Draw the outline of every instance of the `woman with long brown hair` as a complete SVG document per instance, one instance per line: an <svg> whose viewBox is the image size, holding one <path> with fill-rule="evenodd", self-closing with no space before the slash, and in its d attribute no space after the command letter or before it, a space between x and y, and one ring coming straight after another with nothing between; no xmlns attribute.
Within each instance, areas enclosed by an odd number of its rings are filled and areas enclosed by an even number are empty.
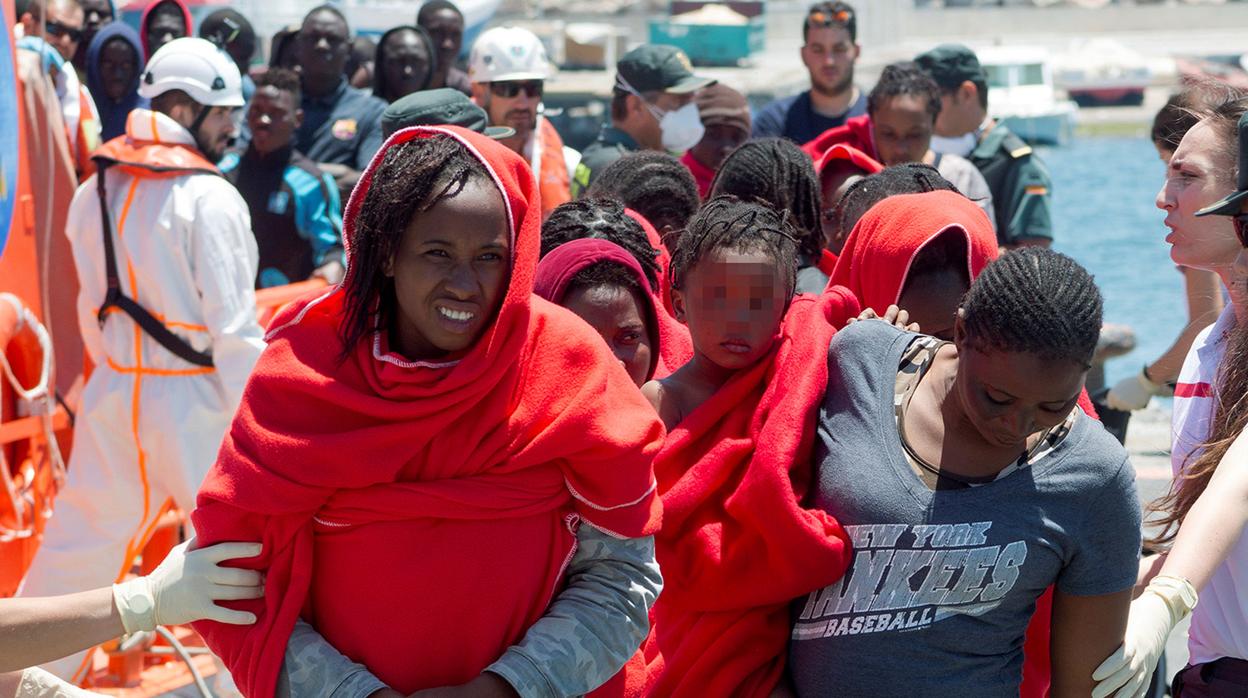
<svg viewBox="0 0 1248 698"><path fill-rule="evenodd" d="M1189 634L1189 665L1176 676L1172 693L1175 698L1248 696L1248 536L1242 535L1248 519L1248 400L1248 218L1248 98L1217 104L1184 138L1170 162L1166 187L1158 199L1165 202L1177 260L1180 242L1195 240L1170 221L1186 219L1186 201L1197 199L1192 194L1238 178L1238 186L1231 194L1194 212L1194 216L1231 216L1204 220L1231 224L1240 251L1232 264L1208 264L1221 276L1232 301L1215 324L1197 337L1180 373L1174 408L1174 441L1172 455L1175 476L1171 491L1151 507L1160 517L1160 530L1151 542L1171 548L1141 569L1140 584L1148 583L1133 603L1124 645L1098 668L1093 677L1101 681L1093 695L1125 697L1138 695L1165 647L1167 637L1180 620L1192 612ZM1220 250L1226 241L1206 236L1189 250ZM1238 168L1233 155L1238 140Z"/></svg>

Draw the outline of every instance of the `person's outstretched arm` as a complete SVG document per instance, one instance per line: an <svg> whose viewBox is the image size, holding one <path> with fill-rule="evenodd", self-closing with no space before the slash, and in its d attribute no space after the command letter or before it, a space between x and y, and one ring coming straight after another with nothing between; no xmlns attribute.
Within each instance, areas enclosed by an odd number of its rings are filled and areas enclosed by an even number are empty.
<svg viewBox="0 0 1248 698"><path fill-rule="evenodd" d="M259 574L253 571L218 567L218 563L229 559L254 556L260 552L257 544L226 543L187 553L185 543L176 547L151 575L116 585L57 597L0 599L0 673L15 671L70 655L126 633L201 619L210 619L233 624L254 623L253 615L216 606L215 601L257 598L263 593Z"/></svg>

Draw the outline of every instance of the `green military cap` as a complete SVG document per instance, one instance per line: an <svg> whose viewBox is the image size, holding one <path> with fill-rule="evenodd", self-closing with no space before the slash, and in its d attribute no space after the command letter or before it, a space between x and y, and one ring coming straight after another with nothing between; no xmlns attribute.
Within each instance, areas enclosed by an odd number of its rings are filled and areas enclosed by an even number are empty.
<svg viewBox="0 0 1248 698"><path fill-rule="evenodd" d="M1248 113L1245 113L1238 122L1238 167L1237 190L1219 201L1197 212L1196 216L1219 215L1234 216L1240 214L1242 202L1248 195Z"/></svg>
<svg viewBox="0 0 1248 698"><path fill-rule="evenodd" d="M488 114L461 92L450 87L415 92L396 100L385 109L381 118L383 137L387 138L397 131L407 127L423 125L449 125L463 127L496 139L506 138L516 134L513 128L489 126Z"/></svg>
<svg viewBox="0 0 1248 698"><path fill-rule="evenodd" d="M686 94L713 84L716 80L693 74L691 62L684 52L673 46L653 44L644 44L626 53L617 63L617 85L625 90L638 93L653 92L664 92L672 94Z"/></svg>
<svg viewBox="0 0 1248 698"><path fill-rule="evenodd" d="M956 44L943 44L915 57L915 63L926 72L944 89L952 89L967 81L987 83L986 75L975 53L964 45Z"/></svg>

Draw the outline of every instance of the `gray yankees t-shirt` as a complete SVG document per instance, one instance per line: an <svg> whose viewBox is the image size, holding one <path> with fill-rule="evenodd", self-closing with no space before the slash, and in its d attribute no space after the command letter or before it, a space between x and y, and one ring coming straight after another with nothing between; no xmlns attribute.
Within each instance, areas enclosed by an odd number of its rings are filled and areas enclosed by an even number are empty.
<svg viewBox="0 0 1248 698"><path fill-rule="evenodd" d="M1050 584L1071 595L1101 595L1129 589L1136 578L1142 528L1133 471L1121 446L1093 419L1078 414L1069 434L1044 456L993 482L962 489L930 490L911 468L901 444L894 414L894 389L901 356L916 336L879 321L856 322L837 334L830 346L828 388L819 416L814 505L831 513L846 527L853 545L853 562L844 579L794 602L789 669L800 696L1018 696L1025 633L1036 600Z"/></svg>

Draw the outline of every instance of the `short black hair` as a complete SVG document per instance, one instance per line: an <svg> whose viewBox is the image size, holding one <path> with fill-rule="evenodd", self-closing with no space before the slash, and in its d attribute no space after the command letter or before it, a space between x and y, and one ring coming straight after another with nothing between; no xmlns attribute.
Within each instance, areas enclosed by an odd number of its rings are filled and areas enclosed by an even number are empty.
<svg viewBox="0 0 1248 698"><path fill-rule="evenodd" d="M846 236L860 218L876 204L891 196L939 191L958 191L956 186L943 177L933 166L921 163L905 163L884 168L880 172L863 177L850 186L833 211L833 219L839 232Z"/></svg>
<svg viewBox="0 0 1248 698"><path fill-rule="evenodd" d="M600 172L585 195L591 198L608 198L621 202L624 206L640 214L658 230L682 231L701 203L697 184L688 168L672 155L657 151L639 151L625 154Z"/></svg>
<svg viewBox="0 0 1248 698"><path fill-rule="evenodd" d="M429 20L432 15L440 11L446 10L450 10L456 13L463 22L464 16L461 10L453 3L448 0L430 0L419 8L416 20L418 25L424 26Z"/></svg>
<svg viewBox="0 0 1248 698"><path fill-rule="evenodd" d="M350 25L344 13L335 6L327 4L323 4L310 9L304 16L301 25L305 23L314 15L323 12L328 12L333 14L347 28L348 34L350 33Z"/></svg>
<svg viewBox="0 0 1248 698"><path fill-rule="evenodd" d="M790 140L779 138L764 138L745 142L727 156L714 177L711 188L711 195L732 195L744 200L760 200L775 208L790 213L790 222L800 241L800 251L812 265L820 258L823 242L820 215L821 186L811 158Z"/></svg>
<svg viewBox="0 0 1248 698"><path fill-rule="evenodd" d="M920 97L926 100L926 109L934 123L941 110L941 91L935 80L914 62L908 61L887 65L883 70L875 86L868 95L867 112L873 116L884 100L903 95Z"/></svg>
<svg viewBox="0 0 1248 698"><path fill-rule="evenodd" d="M819 2L810 7L803 21L802 30L803 40L805 41L811 28L822 26L838 26L844 28L850 36L851 41L856 42L857 34L857 17L856 12L852 6L845 2Z"/></svg>
<svg viewBox="0 0 1248 698"><path fill-rule="evenodd" d="M273 87L282 92L289 92L297 109L301 103L301 82L298 74L291 70L279 67L277 68L270 68L255 79L255 86L256 90L266 87Z"/></svg>
<svg viewBox="0 0 1248 698"><path fill-rule="evenodd" d="M626 214L620 202L608 199L583 199L565 203L554 209L543 223L541 230L541 257L563 244L580 238L604 239L617 245L629 252L638 262L652 288L657 292L659 267L656 259L659 253L650 243L644 230L638 222Z"/></svg>
<svg viewBox="0 0 1248 698"><path fill-rule="evenodd" d="M1068 360L1090 367L1102 326L1102 297L1091 275L1069 256L1044 248L1029 247L1008 252L985 267L971 286L962 304L964 337L970 345L982 351L995 350L1034 354L1045 360Z"/></svg>
<svg viewBox="0 0 1248 698"><path fill-rule="evenodd" d="M692 219L686 231L675 244L669 269L670 288L679 290L684 288L685 279L690 270L717 250L748 252L760 251L772 257L784 275L788 290L787 295L791 296L795 288L799 248L799 240L788 211L777 210L763 203L748 201L729 195L722 195L711 198Z"/></svg>
<svg viewBox="0 0 1248 698"><path fill-rule="evenodd" d="M345 360L357 344L371 333L389 326L397 309L393 279L386 275L386 268L394 256L413 217L429 209L443 199L456 195L473 178L490 179L485 166L459 141L448 135L439 134L423 138L415 138L387 149L373 174L354 226L343 234L350 237L344 241L351 251L351 263L343 283L345 311L339 329L344 348L341 359Z"/></svg>

